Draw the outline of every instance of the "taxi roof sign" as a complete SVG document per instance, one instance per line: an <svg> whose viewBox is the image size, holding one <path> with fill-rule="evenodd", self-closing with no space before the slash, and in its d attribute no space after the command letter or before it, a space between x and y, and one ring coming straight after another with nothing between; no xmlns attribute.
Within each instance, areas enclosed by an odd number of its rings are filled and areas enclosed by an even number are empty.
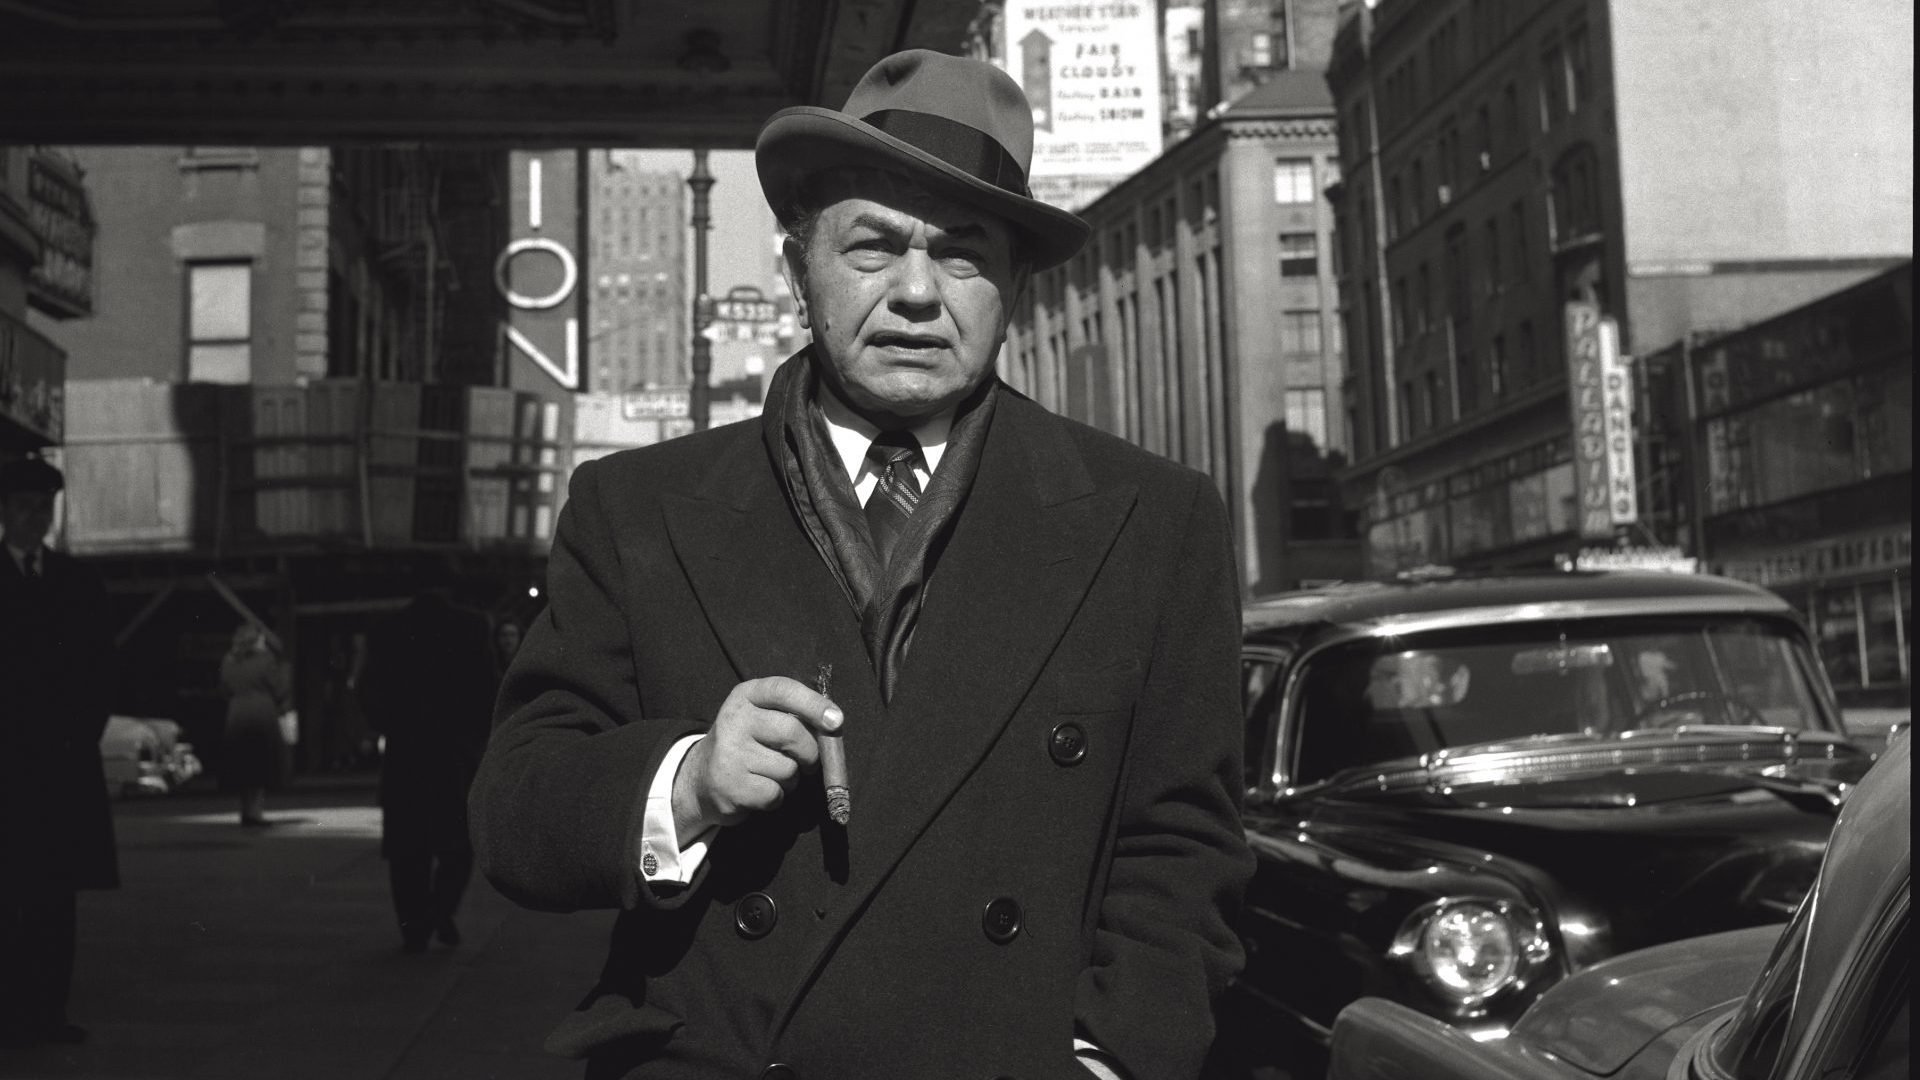
<svg viewBox="0 0 1920 1080"><path fill-rule="evenodd" d="M1573 557L1571 568L1575 570L1632 570L1680 573L1697 573L1700 565L1697 558L1685 555L1681 548L1668 546L1611 547L1584 547Z"/></svg>

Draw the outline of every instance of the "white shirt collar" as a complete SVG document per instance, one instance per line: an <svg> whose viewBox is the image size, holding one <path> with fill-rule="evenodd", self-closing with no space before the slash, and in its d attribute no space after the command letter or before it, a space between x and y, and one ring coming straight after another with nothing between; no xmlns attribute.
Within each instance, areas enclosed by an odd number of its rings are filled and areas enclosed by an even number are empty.
<svg viewBox="0 0 1920 1080"><path fill-rule="evenodd" d="M852 484L858 489L867 467L867 453L873 441L880 433L880 429L856 413L823 380L818 383L821 392L817 396L831 439ZM919 443L929 478L938 467L950 432L954 410L948 409L909 429Z"/></svg>

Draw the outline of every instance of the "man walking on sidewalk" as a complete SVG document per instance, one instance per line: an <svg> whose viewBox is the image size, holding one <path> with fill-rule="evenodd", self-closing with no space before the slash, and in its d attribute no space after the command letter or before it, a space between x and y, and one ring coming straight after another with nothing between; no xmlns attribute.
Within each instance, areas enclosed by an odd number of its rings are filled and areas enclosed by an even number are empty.
<svg viewBox="0 0 1920 1080"><path fill-rule="evenodd" d="M105 594L97 577L79 561L45 547L55 497L65 483L60 471L35 457L0 462L0 736L6 748L0 755L0 1044L79 1043L87 1034L66 1017L76 944L76 894L79 889L118 887L117 856L99 746L111 703L113 650L106 623Z"/></svg>
<svg viewBox="0 0 1920 1080"><path fill-rule="evenodd" d="M486 741L499 680L489 623L481 612L453 604L447 587L431 587L418 594L406 607L378 622L370 631L360 691L363 710L371 727L385 736L380 789L383 818L382 851L388 861L393 901L405 951L423 952L431 935L450 947L460 941L455 915L472 873L473 852L467 829L466 797Z"/></svg>

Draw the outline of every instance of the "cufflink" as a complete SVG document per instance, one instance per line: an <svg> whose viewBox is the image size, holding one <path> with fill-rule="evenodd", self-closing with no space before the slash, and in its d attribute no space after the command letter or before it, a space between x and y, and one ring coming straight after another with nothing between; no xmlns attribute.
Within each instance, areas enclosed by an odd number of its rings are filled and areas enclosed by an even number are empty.
<svg viewBox="0 0 1920 1080"><path fill-rule="evenodd" d="M657 876L659 872L659 861L653 852L650 842L643 842L641 866L644 876L651 878Z"/></svg>

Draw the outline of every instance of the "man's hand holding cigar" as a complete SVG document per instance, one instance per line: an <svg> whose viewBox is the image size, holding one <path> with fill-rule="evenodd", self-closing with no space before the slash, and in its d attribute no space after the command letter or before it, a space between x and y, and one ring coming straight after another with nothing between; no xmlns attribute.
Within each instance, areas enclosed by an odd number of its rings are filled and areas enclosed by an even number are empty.
<svg viewBox="0 0 1920 1080"><path fill-rule="evenodd" d="M683 841L699 836L711 828L732 825L757 812L778 808L803 773L819 767L820 736L835 736L845 722L841 710L825 696L793 678L774 676L739 683L725 700L707 737L695 744L682 763L673 783L674 824Z"/></svg>

